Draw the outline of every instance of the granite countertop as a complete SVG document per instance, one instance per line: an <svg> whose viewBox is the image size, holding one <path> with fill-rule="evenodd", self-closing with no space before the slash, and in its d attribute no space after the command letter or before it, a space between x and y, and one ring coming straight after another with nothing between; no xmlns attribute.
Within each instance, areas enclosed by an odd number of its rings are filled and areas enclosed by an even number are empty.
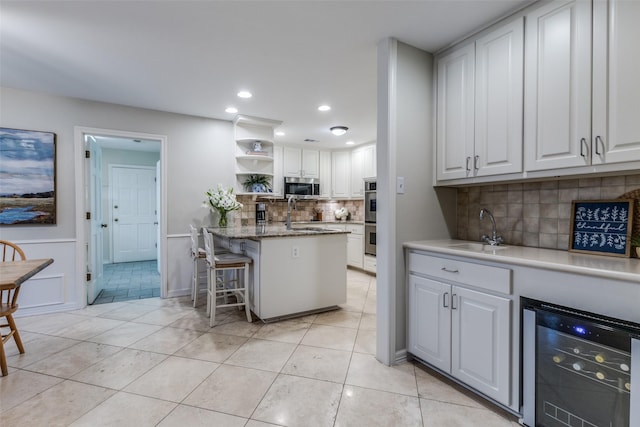
<svg viewBox="0 0 640 427"><path fill-rule="evenodd" d="M330 229L313 228L312 226L300 228L295 228L291 230L287 230L285 224L281 223L279 224L273 224L246 226L226 227L222 228L214 227L207 227L208 231L217 236L225 238L236 239L245 239L260 240L265 238L294 237L322 235L339 234L348 234L349 231Z"/></svg>
<svg viewBox="0 0 640 427"><path fill-rule="evenodd" d="M308 225L315 224L359 224L363 225L366 223L362 220L358 221L359 220L327 220L319 221L315 220L311 220L309 221L293 221L292 223L293 225L300 224L310 224Z"/></svg>
<svg viewBox="0 0 640 427"><path fill-rule="evenodd" d="M432 240L405 242L403 247L414 250L420 250L455 256L462 256L483 261L497 262L552 270L634 282L640 283L640 259L576 253L558 250L506 245L497 250L493 250L485 245L486 250L481 250L476 247L481 243L447 239L445 240Z"/></svg>

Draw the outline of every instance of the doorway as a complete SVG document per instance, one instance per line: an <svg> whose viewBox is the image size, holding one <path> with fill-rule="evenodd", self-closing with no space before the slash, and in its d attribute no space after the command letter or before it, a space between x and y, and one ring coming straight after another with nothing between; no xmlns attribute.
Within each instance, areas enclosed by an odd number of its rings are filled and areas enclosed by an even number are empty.
<svg viewBox="0 0 640 427"><path fill-rule="evenodd" d="M84 155L83 209L78 214L85 217L82 240L85 254L84 278L86 299L83 304L95 304L143 298L164 296L167 290L162 286L164 245L163 241L166 237L166 210L165 195L166 181L162 175L166 137L153 135L98 129L76 128L76 145L80 145Z"/></svg>

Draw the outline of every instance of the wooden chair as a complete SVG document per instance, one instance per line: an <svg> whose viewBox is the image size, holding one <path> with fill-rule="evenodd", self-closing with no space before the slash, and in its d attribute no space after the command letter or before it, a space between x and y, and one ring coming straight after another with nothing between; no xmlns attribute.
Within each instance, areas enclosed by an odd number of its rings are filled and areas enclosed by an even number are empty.
<svg viewBox="0 0 640 427"><path fill-rule="evenodd" d="M18 308L17 302L20 286L12 286L0 288L0 318L6 318L6 323L0 324L0 367L3 376L7 375L8 371L4 345L12 336L21 355L25 352L19 333L12 315ZM24 252L16 245L8 241L0 240L0 251L3 262L17 261L26 259ZM11 330L5 335L1 332L2 329L7 327Z"/></svg>
<svg viewBox="0 0 640 427"><path fill-rule="evenodd" d="M191 252L191 256L193 264L191 298L193 301L193 307L196 307L198 302L198 296L200 289L200 269L199 267L200 261L204 261L206 257L205 250L199 246L198 241L199 240L198 231L194 226L190 224Z"/></svg>
<svg viewBox="0 0 640 427"><path fill-rule="evenodd" d="M215 323L216 308L237 306L240 310L244 307L248 323L252 321L249 299L249 266L252 262L252 258L239 254L229 253L216 254L213 242L213 236L203 227L205 254L208 269L207 282L207 312L210 317L210 326L214 327ZM235 296L235 302L229 298Z"/></svg>

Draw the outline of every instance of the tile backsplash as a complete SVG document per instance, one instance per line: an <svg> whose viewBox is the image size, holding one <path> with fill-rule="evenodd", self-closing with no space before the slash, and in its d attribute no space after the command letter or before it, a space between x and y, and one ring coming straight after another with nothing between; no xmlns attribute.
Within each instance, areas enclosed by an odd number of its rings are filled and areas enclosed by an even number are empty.
<svg viewBox="0 0 640 427"><path fill-rule="evenodd" d="M296 205L296 209L291 209L291 215L292 221L309 221L316 218L316 212L322 212L322 221L335 221L334 211L345 206L350 213L350 220L360 221L364 221L364 200L358 200L326 201L324 200L297 200ZM287 214L287 202L285 199L273 200L255 200L253 196L238 196L238 201L242 203L243 207L240 212L233 215L235 222L239 221L243 225L255 225L255 204L264 202L266 206L268 222L285 222Z"/></svg>
<svg viewBox="0 0 640 427"><path fill-rule="evenodd" d="M640 188L640 174L594 178L588 178L492 185L459 188L457 192L457 239L478 241L483 234L491 235L491 222L487 217L480 222L479 215L480 209L485 208L490 210L495 218L498 234L503 236L506 244L555 249L568 250L570 229L570 219L571 201L576 200L594 200L615 199L626 193Z"/></svg>

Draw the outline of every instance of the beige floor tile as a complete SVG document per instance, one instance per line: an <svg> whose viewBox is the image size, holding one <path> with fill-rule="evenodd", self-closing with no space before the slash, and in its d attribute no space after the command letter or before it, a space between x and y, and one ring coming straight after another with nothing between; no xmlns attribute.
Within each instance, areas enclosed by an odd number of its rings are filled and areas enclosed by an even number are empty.
<svg viewBox="0 0 640 427"><path fill-rule="evenodd" d="M340 403L340 407L337 416L335 427L347 427L356 426L379 427L397 426L410 427L422 427L422 417L418 398L392 393L345 385Z"/></svg>
<svg viewBox="0 0 640 427"><path fill-rule="evenodd" d="M180 402L186 397L206 378L220 365L215 363L171 356L147 372L124 389L125 391L165 400Z"/></svg>
<svg viewBox="0 0 640 427"><path fill-rule="evenodd" d="M203 332L208 332L213 331L209 324L209 318L205 314L205 313L198 310L194 310L191 312L186 314L186 315L170 324L171 327L176 328L186 329L198 331Z"/></svg>
<svg viewBox="0 0 640 427"><path fill-rule="evenodd" d="M40 427L65 426L69 425L75 420L110 397L115 392L104 388L70 381L64 381L1 414L1 421L3 426L19 426Z"/></svg>
<svg viewBox="0 0 640 427"><path fill-rule="evenodd" d="M263 325L260 321L255 321L249 324L246 319L214 326L211 330L212 332L238 336L244 337L248 338L253 336Z"/></svg>
<svg viewBox="0 0 640 427"><path fill-rule="evenodd" d="M354 352L376 355L376 330L359 329L356 339L354 348Z"/></svg>
<svg viewBox="0 0 640 427"><path fill-rule="evenodd" d="M88 339L89 341L99 343L124 347L128 346L140 340L161 329L162 329L162 326L127 322L127 323L107 331Z"/></svg>
<svg viewBox="0 0 640 427"><path fill-rule="evenodd" d="M180 319L188 314L189 312L182 308L166 307L161 307L134 319L135 322L140 323L145 323L166 326Z"/></svg>
<svg viewBox="0 0 640 427"><path fill-rule="evenodd" d="M340 383L344 383L351 358L351 352L299 345L296 349L283 369L282 373L315 379L324 380Z"/></svg>
<svg viewBox="0 0 640 427"><path fill-rule="evenodd" d="M245 427L279 427L278 425L255 420L249 420Z"/></svg>
<svg viewBox="0 0 640 427"><path fill-rule="evenodd" d="M81 342L47 358L34 363L28 366L27 369L32 371L64 378L68 378L105 358L110 356L121 350L121 347L111 346L103 344L85 342Z"/></svg>
<svg viewBox="0 0 640 427"><path fill-rule="evenodd" d="M124 322L119 320L107 319L96 317L91 317L75 316L81 318L83 320L63 328L54 334L57 336L73 339L82 340L86 340L107 331L120 326L124 324Z"/></svg>
<svg viewBox="0 0 640 427"><path fill-rule="evenodd" d="M404 363L399 365L387 366L377 361L374 356L366 354L357 353L353 353L345 385L346 384L412 396L418 396L414 370L414 366L409 363Z"/></svg>
<svg viewBox="0 0 640 427"><path fill-rule="evenodd" d="M371 297L369 294L366 301L363 309L363 313L370 314L376 314L376 301L375 297Z"/></svg>
<svg viewBox="0 0 640 427"><path fill-rule="evenodd" d="M62 379L41 374L20 370L11 370L9 375L0 377L0 413L1 413L29 399L64 380ZM2 418L0 414L0 425Z"/></svg>
<svg viewBox="0 0 640 427"><path fill-rule="evenodd" d="M294 344L263 340L251 338L244 344L232 355L224 362L227 364L276 372L280 372L283 367L297 346Z"/></svg>
<svg viewBox="0 0 640 427"><path fill-rule="evenodd" d="M116 394L92 410L87 413L71 425L74 427L111 427L115 426L122 427L149 427L154 426L158 423L175 408L176 404L174 403L138 395L121 392L117 392Z"/></svg>
<svg viewBox="0 0 640 427"><path fill-rule="evenodd" d="M73 380L90 384L120 390L138 378L152 368L168 357L163 354L155 353L132 349L123 349L123 350L110 356L80 372L72 377Z"/></svg>
<svg viewBox="0 0 640 427"><path fill-rule="evenodd" d="M178 405L169 415L158 424L158 427L209 427L213 426L228 427L243 427L247 421L245 418L238 417L217 412L199 408L195 408L190 406Z"/></svg>
<svg viewBox="0 0 640 427"><path fill-rule="evenodd" d="M119 309L113 310L105 312L99 315L100 317L118 320L132 320L140 317L153 311L157 309L157 307L147 305L139 304L123 304Z"/></svg>
<svg viewBox="0 0 640 427"><path fill-rule="evenodd" d="M166 327L140 340L129 346L130 348L167 354L172 354L197 338L202 334L201 332L175 328Z"/></svg>
<svg viewBox="0 0 640 427"><path fill-rule="evenodd" d="M222 363L247 341L247 338L229 335L213 333L205 333L190 343L181 348L175 355L178 356L215 362Z"/></svg>
<svg viewBox="0 0 640 427"><path fill-rule="evenodd" d="M83 316L64 313L55 313L53 314L34 316L29 319L18 319L18 329L19 331L23 330L31 332L53 335L58 335L58 332L64 328L68 327L88 319L87 316Z"/></svg>
<svg viewBox="0 0 640 427"><path fill-rule="evenodd" d="M318 324L332 326L357 329L359 326L361 317L361 313L352 312L343 310L337 310L320 314L319 314L313 324Z"/></svg>
<svg viewBox="0 0 640 427"><path fill-rule="evenodd" d="M5 343L5 349L7 356L7 362L8 366L19 368L25 367L31 364L44 359L50 357L56 353L79 343L79 341L70 339L38 334L34 334L33 339L25 340L22 331L21 336L26 353L20 354L15 343L12 339Z"/></svg>
<svg viewBox="0 0 640 427"><path fill-rule="evenodd" d="M184 400L184 404L249 418L275 379L278 374L265 371L227 365L222 365L214 372Z"/></svg>
<svg viewBox="0 0 640 427"><path fill-rule="evenodd" d="M363 313L362 316L359 328L362 329L372 330L376 330L376 315L374 314Z"/></svg>
<svg viewBox="0 0 640 427"><path fill-rule="evenodd" d="M451 404L424 399L420 399L424 427L485 427L489 426L494 427L512 427L511 420L500 416L489 410Z"/></svg>
<svg viewBox="0 0 640 427"><path fill-rule="evenodd" d="M415 370L419 397L421 398L460 405L480 408L484 408L477 398L473 398L469 392L456 385L444 379L438 374L429 372L424 368L416 365Z"/></svg>
<svg viewBox="0 0 640 427"><path fill-rule="evenodd" d="M89 305L82 309L70 311L67 313L72 314L88 316L92 316L92 317L101 315L101 314L116 310L128 304L124 302L113 302L115 303L103 304L99 304Z"/></svg>
<svg viewBox="0 0 640 427"><path fill-rule="evenodd" d="M296 344L300 342L311 325L311 323L303 322L296 319L292 319L264 325L253 337L259 339L283 342Z"/></svg>
<svg viewBox="0 0 640 427"><path fill-rule="evenodd" d="M352 351L357 333L357 329L355 329L313 324L301 342L301 344L306 345L333 349L337 350Z"/></svg>
<svg viewBox="0 0 640 427"><path fill-rule="evenodd" d="M348 293L347 302L344 304L340 304L339 307L343 310L352 312L361 313L364 307L366 299L365 297L351 297Z"/></svg>
<svg viewBox="0 0 640 427"><path fill-rule="evenodd" d="M280 425L313 427L318 426L333 426L338 407L343 386L340 384L281 374L277 378L256 410L251 418Z"/></svg>

